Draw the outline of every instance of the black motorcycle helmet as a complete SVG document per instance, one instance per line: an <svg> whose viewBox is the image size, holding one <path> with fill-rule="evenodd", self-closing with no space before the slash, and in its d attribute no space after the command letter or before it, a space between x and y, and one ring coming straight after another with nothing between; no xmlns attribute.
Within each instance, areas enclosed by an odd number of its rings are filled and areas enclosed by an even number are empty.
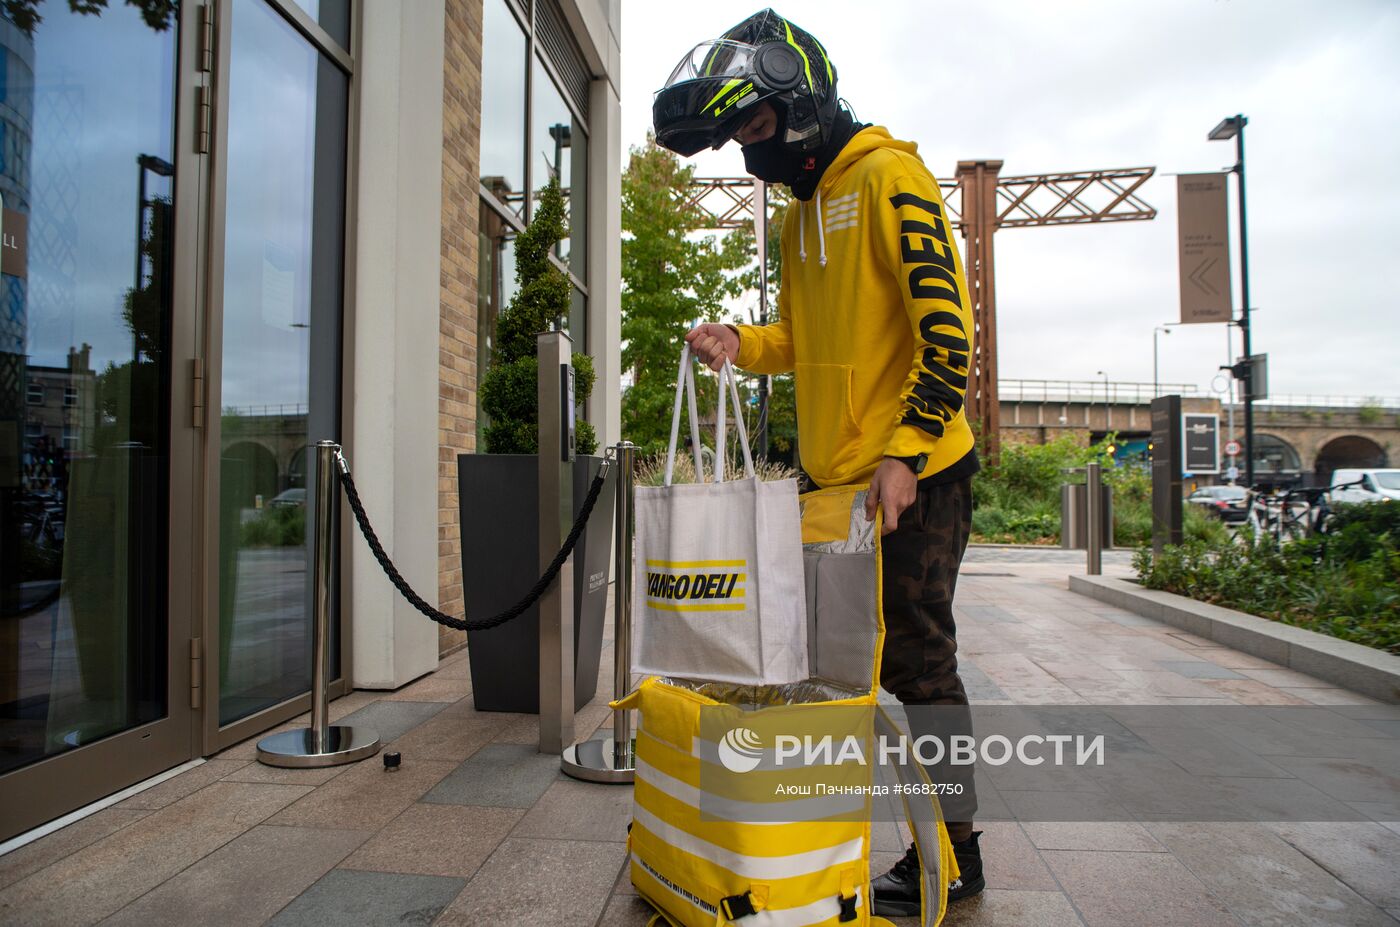
<svg viewBox="0 0 1400 927"><path fill-rule="evenodd" d="M821 44L813 36L767 8L729 29L721 38L699 44L679 62L663 88L655 94L653 120L657 143L686 157L709 147L719 149L744 124L757 104L767 99L785 111L784 144L795 153L817 152L827 140L837 112L836 71Z"/></svg>

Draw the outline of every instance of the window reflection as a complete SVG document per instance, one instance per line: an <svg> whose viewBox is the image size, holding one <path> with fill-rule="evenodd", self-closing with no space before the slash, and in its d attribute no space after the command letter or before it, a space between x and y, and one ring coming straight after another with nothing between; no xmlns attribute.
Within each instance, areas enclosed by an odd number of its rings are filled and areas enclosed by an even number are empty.
<svg viewBox="0 0 1400 927"><path fill-rule="evenodd" d="M481 122L480 141L480 181L482 186L519 215L523 215L525 180L526 37L504 0L486 0L483 13Z"/></svg>
<svg viewBox="0 0 1400 927"><path fill-rule="evenodd" d="M514 249L515 230L492 208L483 202L480 209L479 224L479 236L477 362L478 383L490 365L498 317L517 290ZM479 448L489 421L481 405L481 393L477 390L477 439Z"/></svg>
<svg viewBox="0 0 1400 927"><path fill-rule="evenodd" d="M533 88L534 99L531 112L532 142L535 149L532 180L536 199L553 177L559 179L569 217L569 233L559 244L557 253L581 280L584 276L584 260L586 203L585 199L587 139L583 126L573 115L538 56L534 61Z"/></svg>
<svg viewBox="0 0 1400 927"><path fill-rule="evenodd" d="M168 647L166 616L169 338L171 304L175 31L172 6L153 2L76 12L64 4L46 3L40 20L34 2L5 3L0 25L0 193L4 200L0 277L0 773L165 716Z"/></svg>
<svg viewBox="0 0 1400 927"><path fill-rule="evenodd" d="M347 78L262 0L242 0L233 7L228 99L229 149L225 222L219 538L220 644L219 722L226 725L310 689L310 588L307 526L314 517L305 484L307 445L339 434L339 349L342 267Z"/></svg>

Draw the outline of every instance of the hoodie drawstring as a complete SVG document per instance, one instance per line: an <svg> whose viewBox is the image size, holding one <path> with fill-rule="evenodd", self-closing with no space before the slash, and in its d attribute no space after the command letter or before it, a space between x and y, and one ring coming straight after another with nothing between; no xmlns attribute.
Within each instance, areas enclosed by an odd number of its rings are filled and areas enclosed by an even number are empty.
<svg viewBox="0 0 1400 927"><path fill-rule="evenodd" d="M799 213L799 255L800 259L804 264L806 259L805 242L805 205L799 201L798 205Z"/></svg>
<svg viewBox="0 0 1400 927"><path fill-rule="evenodd" d="M821 192L817 191L815 200L819 246L819 263L824 268L827 264L827 257L825 249L824 228L822 209ZM804 264L808 253L805 249L805 204L799 204L799 257Z"/></svg>

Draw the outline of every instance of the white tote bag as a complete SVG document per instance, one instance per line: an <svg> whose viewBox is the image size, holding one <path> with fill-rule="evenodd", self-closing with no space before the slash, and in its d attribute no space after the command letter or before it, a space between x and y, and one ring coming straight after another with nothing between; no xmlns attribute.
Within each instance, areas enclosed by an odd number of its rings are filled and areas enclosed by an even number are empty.
<svg viewBox="0 0 1400 927"><path fill-rule="evenodd" d="M744 684L783 684L808 678L807 627L797 480L763 482L755 477L732 368L727 363L719 378L715 482L704 482L696 407L693 366L687 344L682 355L663 487L636 487L633 672ZM697 483L671 485L683 395L687 398ZM732 397L745 470L742 478L725 480L726 399Z"/></svg>

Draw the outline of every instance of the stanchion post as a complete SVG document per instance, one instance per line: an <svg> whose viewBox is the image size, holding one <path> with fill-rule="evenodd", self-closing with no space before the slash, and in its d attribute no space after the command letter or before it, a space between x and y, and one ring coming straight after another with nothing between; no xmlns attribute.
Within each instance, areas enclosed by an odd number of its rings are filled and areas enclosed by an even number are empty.
<svg viewBox="0 0 1400 927"><path fill-rule="evenodd" d="M633 568L632 494L634 486L636 446L629 442L618 444L619 478L617 493L615 544L615 680L614 699L621 699L630 692L631 684L630 668ZM614 770L633 769L630 710L615 710L613 728Z"/></svg>
<svg viewBox="0 0 1400 927"><path fill-rule="evenodd" d="M630 692L631 598L633 579L633 524L632 505L637 446L629 442L620 442L615 448L618 465L614 549L614 638L615 648L614 697L619 700ZM634 780L633 749L629 711L617 709L614 713L613 735L609 738L588 740L563 750L561 765L563 772L575 778L599 783L628 784Z"/></svg>
<svg viewBox="0 0 1400 927"><path fill-rule="evenodd" d="M312 538L313 585L311 726L271 735L258 743L256 756L260 762L272 766L301 768L339 765L364 759L378 752L381 743L377 733L369 729L330 725L328 717L328 690L330 671L330 618L334 568L333 524L338 501L335 479L335 459L341 447L330 440L315 444L314 527Z"/></svg>
<svg viewBox="0 0 1400 927"><path fill-rule="evenodd" d="M1103 539L1103 519L1101 465L1098 460L1091 460L1086 466L1086 502L1087 562L1086 571L1088 575L1100 575Z"/></svg>

